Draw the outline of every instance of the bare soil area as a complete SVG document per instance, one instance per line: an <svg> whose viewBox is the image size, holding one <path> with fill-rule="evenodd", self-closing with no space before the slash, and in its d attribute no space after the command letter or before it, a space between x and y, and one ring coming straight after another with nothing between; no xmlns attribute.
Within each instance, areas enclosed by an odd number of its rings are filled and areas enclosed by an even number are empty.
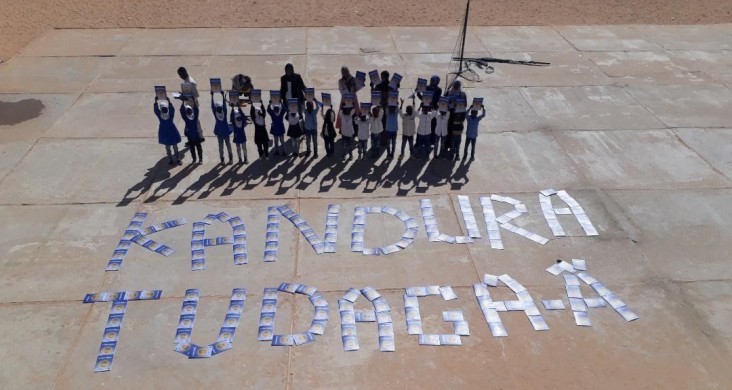
<svg viewBox="0 0 732 390"><path fill-rule="evenodd" d="M346 25L379 26L455 25L461 21L464 10L465 1L424 0L414 1L364 0L324 0L276 1L254 0L207 0L185 1L155 0L109 0L101 1L79 0L0 0L0 60L7 60L33 40L53 28L142 28L322 26ZM677 0L472 0L470 25L587 25L610 24L699 24L732 22L732 2L715 0L681 1Z"/></svg>

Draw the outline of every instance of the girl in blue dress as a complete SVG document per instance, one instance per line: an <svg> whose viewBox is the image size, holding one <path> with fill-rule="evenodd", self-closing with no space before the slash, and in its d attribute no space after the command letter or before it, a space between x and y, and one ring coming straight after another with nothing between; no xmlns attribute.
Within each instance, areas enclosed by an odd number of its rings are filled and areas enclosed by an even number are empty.
<svg viewBox="0 0 732 390"><path fill-rule="evenodd" d="M280 104L272 105L271 101L267 108L267 113L271 116L272 123L270 132L273 136L274 142L275 155L285 155L284 137L285 133L284 118L288 111Z"/></svg>
<svg viewBox="0 0 732 390"><path fill-rule="evenodd" d="M167 155L169 158L169 165L181 165L178 147L177 144L181 142L181 136L174 122L175 111L169 99L165 102L159 103L157 97L155 97L154 112L159 120L158 136L159 144L165 145Z"/></svg>
<svg viewBox="0 0 732 390"><path fill-rule="evenodd" d="M228 164L231 165L233 157L231 146L230 137L232 131L227 120L227 109L224 104L225 100L224 93L222 90L221 95L222 99L221 102L214 102L214 93L211 91L211 108L214 115L215 122L214 133L217 136L221 163L224 166L224 152L223 148L225 143L228 153L229 159Z"/></svg>

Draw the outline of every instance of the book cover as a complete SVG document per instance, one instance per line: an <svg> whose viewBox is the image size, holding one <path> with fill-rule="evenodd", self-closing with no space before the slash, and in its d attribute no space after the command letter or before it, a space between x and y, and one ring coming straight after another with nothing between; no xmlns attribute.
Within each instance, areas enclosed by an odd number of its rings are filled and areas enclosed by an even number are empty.
<svg viewBox="0 0 732 390"><path fill-rule="evenodd" d="M426 92L427 84L427 80L422 78L418 78L417 83L417 85L415 89L416 92L422 93Z"/></svg>
<svg viewBox="0 0 732 390"><path fill-rule="evenodd" d="M349 93L347 93L343 95L344 108L345 107L353 107L354 103L354 98L353 94Z"/></svg>
<svg viewBox="0 0 732 390"><path fill-rule="evenodd" d="M166 100L167 98L167 91L165 86L157 86L153 87L155 88L156 97L160 100Z"/></svg>
<svg viewBox="0 0 732 390"><path fill-rule="evenodd" d="M394 73L389 83L389 87L392 89L398 89L401 81L402 80L402 76L400 74L396 73Z"/></svg>
<svg viewBox="0 0 732 390"><path fill-rule="evenodd" d="M430 94L424 94L426 95L422 95L422 105L427 106L431 106L432 104L432 95Z"/></svg>
<svg viewBox="0 0 732 390"><path fill-rule="evenodd" d="M376 106L380 106L381 104L381 92L379 91L372 91L371 96L371 105Z"/></svg>
<svg viewBox="0 0 732 390"><path fill-rule="evenodd" d="M280 91L278 90L271 90L270 93L270 100L273 105L281 104L281 100Z"/></svg>
<svg viewBox="0 0 732 390"><path fill-rule="evenodd" d="M184 82L182 83L181 84L181 96L184 97L193 97L194 95L194 88L192 83L188 82Z"/></svg>
<svg viewBox="0 0 732 390"><path fill-rule="evenodd" d="M466 98L461 97L459 97L455 99L455 112L460 113L466 112L467 102Z"/></svg>
<svg viewBox="0 0 732 390"><path fill-rule="evenodd" d="M332 101L331 94L329 93L322 93L321 96L321 101L324 105L331 106L332 106Z"/></svg>
<svg viewBox="0 0 732 390"><path fill-rule="evenodd" d="M355 85L356 91L358 91L365 87L366 75L364 72L358 71L357 70L355 77Z"/></svg>
<svg viewBox="0 0 732 390"><path fill-rule="evenodd" d="M252 103L261 103L262 101L262 93L261 89L252 89L250 93L250 99Z"/></svg>
<svg viewBox="0 0 732 390"><path fill-rule="evenodd" d="M390 93L389 91L388 101L388 105L391 106L398 106L399 104L399 92L397 91L391 91Z"/></svg>
<svg viewBox="0 0 732 390"><path fill-rule="evenodd" d="M313 88L305 88L304 91L304 93L306 101L313 101L315 97L315 89Z"/></svg>
<svg viewBox="0 0 732 390"><path fill-rule="evenodd" d="M229 103L233 106L235 107L239 106L240 101L239 96L240 98L240 93L237 91L230 91L229 94Z"/></svg>
<svg viewBox="0 0 732 390"><path fill-rule="evenodd" d="M220 78L210 78L210 83L211 91L214 93L219 93L222 91L222 87L221 80Z"/></svg>
<svg viewBox="0 0 732 390"><path fill-rule="evenodd" d="M438 110L441 111L448 111L449 103L449 98L444 96L443 95L440 99L438 103Z"/></svg>
<svg viewBox="0 0 732 390"><path fill-rule="evenodd" d="M297 112L299 109L299 100L297 99L288 99L288 110L291 112Z"/></svg>
<svg viewBox="0 0 732 390"><path fill-rule="evenodd" d="M483 100L485 100L481 97L475 97L477 98L473 98L471 110L476 110L480 111L482 106L483 106Z"/></svg>
<svg viewBox="0 0 732 390"><path fill-rule="evenodd" d="M361 104L360 102L360 107L361 111L365 113L370 111L370 110L372 106L371 104L366 102L362 102Z"/></svg>
<svg viewBox="0 0 732 390"><path fill-rule="evenodd" d="M378 70L373 70L369 72L369 77L371 82L374 86L379 84L381 81Z"/></svg>

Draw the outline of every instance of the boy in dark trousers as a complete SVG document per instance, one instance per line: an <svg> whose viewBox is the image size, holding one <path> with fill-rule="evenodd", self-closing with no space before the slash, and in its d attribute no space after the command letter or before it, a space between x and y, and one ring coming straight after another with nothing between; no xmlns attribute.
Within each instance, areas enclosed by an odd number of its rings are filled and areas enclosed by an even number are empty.
<svg viewBox="0 0 732 390"><path fill-rule="evenodd" d="M196 163L198 154L198 164L203 164L202 145L201 147L202 137L199 131L198 122L199 124L199 107L194 105L193 108L185 102L183 102L180 109L185 123L185 128L184 133L187 138L191 151L192 159L193 159L192 163Z"/></svg>

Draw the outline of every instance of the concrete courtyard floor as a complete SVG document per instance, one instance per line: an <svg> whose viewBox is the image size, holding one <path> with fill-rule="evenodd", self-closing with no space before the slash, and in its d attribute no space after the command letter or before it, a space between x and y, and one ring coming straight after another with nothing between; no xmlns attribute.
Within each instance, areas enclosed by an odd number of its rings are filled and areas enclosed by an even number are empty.
<svg viewBox="0 0 732 390"><path fill-rule="evenodd" d="M480 83L466 83L468 97L484 97L488 115L481 125L477 159L471 163L373 160L344 162L325 159L255 160L256 147L249 141L250 165L219 166L208 96L208 78L250 74L257 88L277 90L285 62L290 62L317 93L336 90L340 65L367 72L375 68L404 74L403 87L415 86L417 77L444 76L458 29L426 27L364 28L54 30L0 66L0 310L1 387L5 389L192 388L485 388L731 388L732 348L732 24L694 26L470 27L466 51L476 55L552 62L549 68L500 65ZM274 347L256 340L263 287L276 287L283 281L317 286L329 302L330 321L316 342L294 347ZM169 168L156 138L157 120L152 112L154 84L178 90L177 66L186 65L202 93L205 165L192 167L186 150L183 167ZM535 300L564 299L566 311L548 311L538 305L551 330L535 332L523 313L499 313L510 336L493 338L472 290L485 274L509 274L528 288ZM404 210L419 222L420 231L410 248L388 256L370 257L348 251L354 206L391 206ZM247 304L231 350L210 359L189 360L172 350L184 290L200 287L202 297L193 338L199 345L216 340L232 287L248 289ZM589 272L618 294L640 318L629 323L610 308L589 309L593 327L575 326L561 278L544 271L558 259L586 258ZM391 305L397 352L380 352L375 322L358 324L360 352L343 352L337 301L349 287L378 289ZM229 248L208 248L206 271L190 271L190 224L220 210L242 218L248 229L249 265L233 266ZM316 255L294 226L283 217L278 262L262 263L268 206L289 204L322 236L326 207L332 203L342 205L336 254ZM420 298L424 333L452 333L452 326L440 318L442 310L462 310L472 333L458 346L423 346L406 331L403 288L426 285L452 286L459 299ZM111 372L93 373L110 303L82 304L85 293L163 289L161 300L129 302ZM529 209L513 223L550 239L544 246L502 229L504 250L491 249L478 198L493 194L515 197ZM104 270L135 211L149 212L145 226L185 217L189 224L149 236L176 251L167 258L135 245L117 273ZM554 237L541 213L539 190L566 189L584 208L600 235L588 236L571 216L559 216L568 237ZM419 199L431 198L442 232L459 236L465 231L456 196L469 194L483 238L469 245L428 242L420 214ZM302 333L310 323L313 308L303 296L280 293L275 333ZM368 215L366 245L375 246L396 242L404 227L386 216ZM492 288L494 299L515 300L507 287ZM222 225L212 225L210 236L229 234ZM499 215L511 210L506 205L493 202ZM590 286L581 286L585 297L596 297ZM368 309L364 297L355 306Z"/></svg>

